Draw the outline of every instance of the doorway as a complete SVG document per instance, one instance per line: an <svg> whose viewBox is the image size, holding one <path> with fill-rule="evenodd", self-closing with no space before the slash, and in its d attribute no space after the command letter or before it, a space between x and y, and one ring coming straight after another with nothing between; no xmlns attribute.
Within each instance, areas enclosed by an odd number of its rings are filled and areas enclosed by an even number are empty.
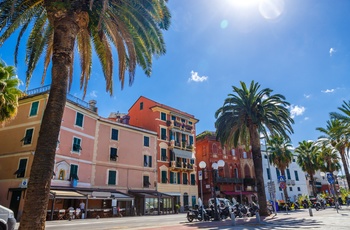
<svg viewBox="0 0 350 230"><path fill-rule="evenodd" d="M14 213L15 218L17 219L18 212L21 198L22 191L12 191L12 196L11 198L10 207L9 207Z"/></svg>

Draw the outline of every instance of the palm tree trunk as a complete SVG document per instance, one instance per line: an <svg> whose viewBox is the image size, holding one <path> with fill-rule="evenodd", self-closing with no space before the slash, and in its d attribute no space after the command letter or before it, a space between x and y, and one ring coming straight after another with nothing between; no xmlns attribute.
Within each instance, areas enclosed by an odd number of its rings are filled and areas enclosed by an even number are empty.
<svg viewBox="0 0 350 230"><path fill-rule="evenodd" d="M344 170L348 186L348 189L350 189L350 177L347 161L345 155L345 149L342 149L340 152L340 154Z"/></svg>
<svg viewBox="0 0 350 230"><path fill-rule="evenodd" d="M265 188L263 174L262 158L260 140L259 134L256 127L252 126L254 127L249 127L251 142L253 159L255 171L256 183L258 198L259 205L260 209L260 215L264 216L268 216L267 205L267 201L265 192Z"/></svg>
<svg viewBox="0 0 350 230"><path fill-rule="evenodd" d="M45 229L46 213L49 197L50 188L54 165L55 153L63 114L65 106L68 81L68 77L70 73L73 59L75 38L78 32L79 27L76 22L77 15L68 13L59 19L51 14L50 22L54 27L54 48L52 60L52 80L49 98L43 117L34 158L30 173L30 177L26 194L24 209L19 229L33 229L37 230L41 229ZM62 16L61 13L56 15Z"/></svg>
<svg viewBox="0 0 350 230"><path fill-rule="evenodd" d="M289 198L287 188L287 184L286 182L286 186L284 190L283 190L285 198L285 202L289 201L288 200L288 196ZM285 177L283 178L286 178L285 171L286 170L281 170L281 175Z"/></svg>
<svg viewBox="0 0 350 230"><path fill-rule="evenodd" d="M316 197L317 196L317 192L316 191L314 178L313 174L310 174L309 172L311 183L312 181L312 188L313 196Z"/></svg>

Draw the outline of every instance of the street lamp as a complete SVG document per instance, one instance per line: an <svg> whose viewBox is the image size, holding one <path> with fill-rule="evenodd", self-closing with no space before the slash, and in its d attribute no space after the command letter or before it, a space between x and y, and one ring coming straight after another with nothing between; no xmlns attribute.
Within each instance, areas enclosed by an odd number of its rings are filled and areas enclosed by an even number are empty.
<svg viewBox="0 0 350 230"><path fill-rule="evenodd" d="M197 175L199 175L200 185L200 190L201 194L202 206L204 201L203 198L203 190L202 186L203 174L203 170L206 166L206 162L202 161L199 164L199 166L201 169L200 173ZM202 212L201 214L203 219L203 209L205 208L201 207Z"/></svg>
<svg viewBox="0 0 350 230"><path fill-rule="evenodd" d="M225 163L223 160L219 160L218 163L214 163L212 164L213 174L214 192L214 205L215 205L214 210L215 214L214 219L216 221L220 220L219 219L217 207L217 197L215 189L217 186L218 167L222 167L226 164Z"/></svg>

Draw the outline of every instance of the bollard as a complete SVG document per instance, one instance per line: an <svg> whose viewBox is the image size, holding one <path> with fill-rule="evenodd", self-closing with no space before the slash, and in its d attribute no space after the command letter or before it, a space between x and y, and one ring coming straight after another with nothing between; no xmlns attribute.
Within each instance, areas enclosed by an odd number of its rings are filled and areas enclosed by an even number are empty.
<svg viewBox="0 0 350 230"><path fill-rule="evenodd" d="M260 216L259 211L256 211L255 215L256 215L257 224L258 223L260 223Z"/></svg>
<svg viewBox="0 0 350 230"><path fill-rule="evenodd" d="M235 215L232 211L231 214L231 225L234 226L236 225L235 216Z"/></svg>
<svg viewBox="0 0 350 230"><path fill-rule="evenodd" d="M311 207L309 207L309 214L312 218L313 215Z"/></svg>

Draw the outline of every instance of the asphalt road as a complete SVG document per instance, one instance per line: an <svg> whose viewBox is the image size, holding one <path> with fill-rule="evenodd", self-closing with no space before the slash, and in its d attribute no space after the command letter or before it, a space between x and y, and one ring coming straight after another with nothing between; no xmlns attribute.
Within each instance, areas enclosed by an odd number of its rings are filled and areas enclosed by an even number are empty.
<svg viewBox="0 0 350 230"><path fill-rule="evenodd" d="M77 220L50 221L46 222L46 229L51 230L56 230L60 229L69 230L77 230L81 229L88 230L103 230L124 229L147 230L180 230L211 229L209 230L228 229L242 230L249 229L294 229L343 230L350 230L350 208L344 207L338 213L334 208L330 208L320 211L312 210L313 216L310 216L309 210L304 210L292 211L288 213L284 212L280 212L275 216L261 218L259 223L256 217L247 218L237 218L234 226L232 220L202 222L196 221L189 223L186 218L186 214L177 214L153 216L132 217L112 218L91 219Z"/></svg>

